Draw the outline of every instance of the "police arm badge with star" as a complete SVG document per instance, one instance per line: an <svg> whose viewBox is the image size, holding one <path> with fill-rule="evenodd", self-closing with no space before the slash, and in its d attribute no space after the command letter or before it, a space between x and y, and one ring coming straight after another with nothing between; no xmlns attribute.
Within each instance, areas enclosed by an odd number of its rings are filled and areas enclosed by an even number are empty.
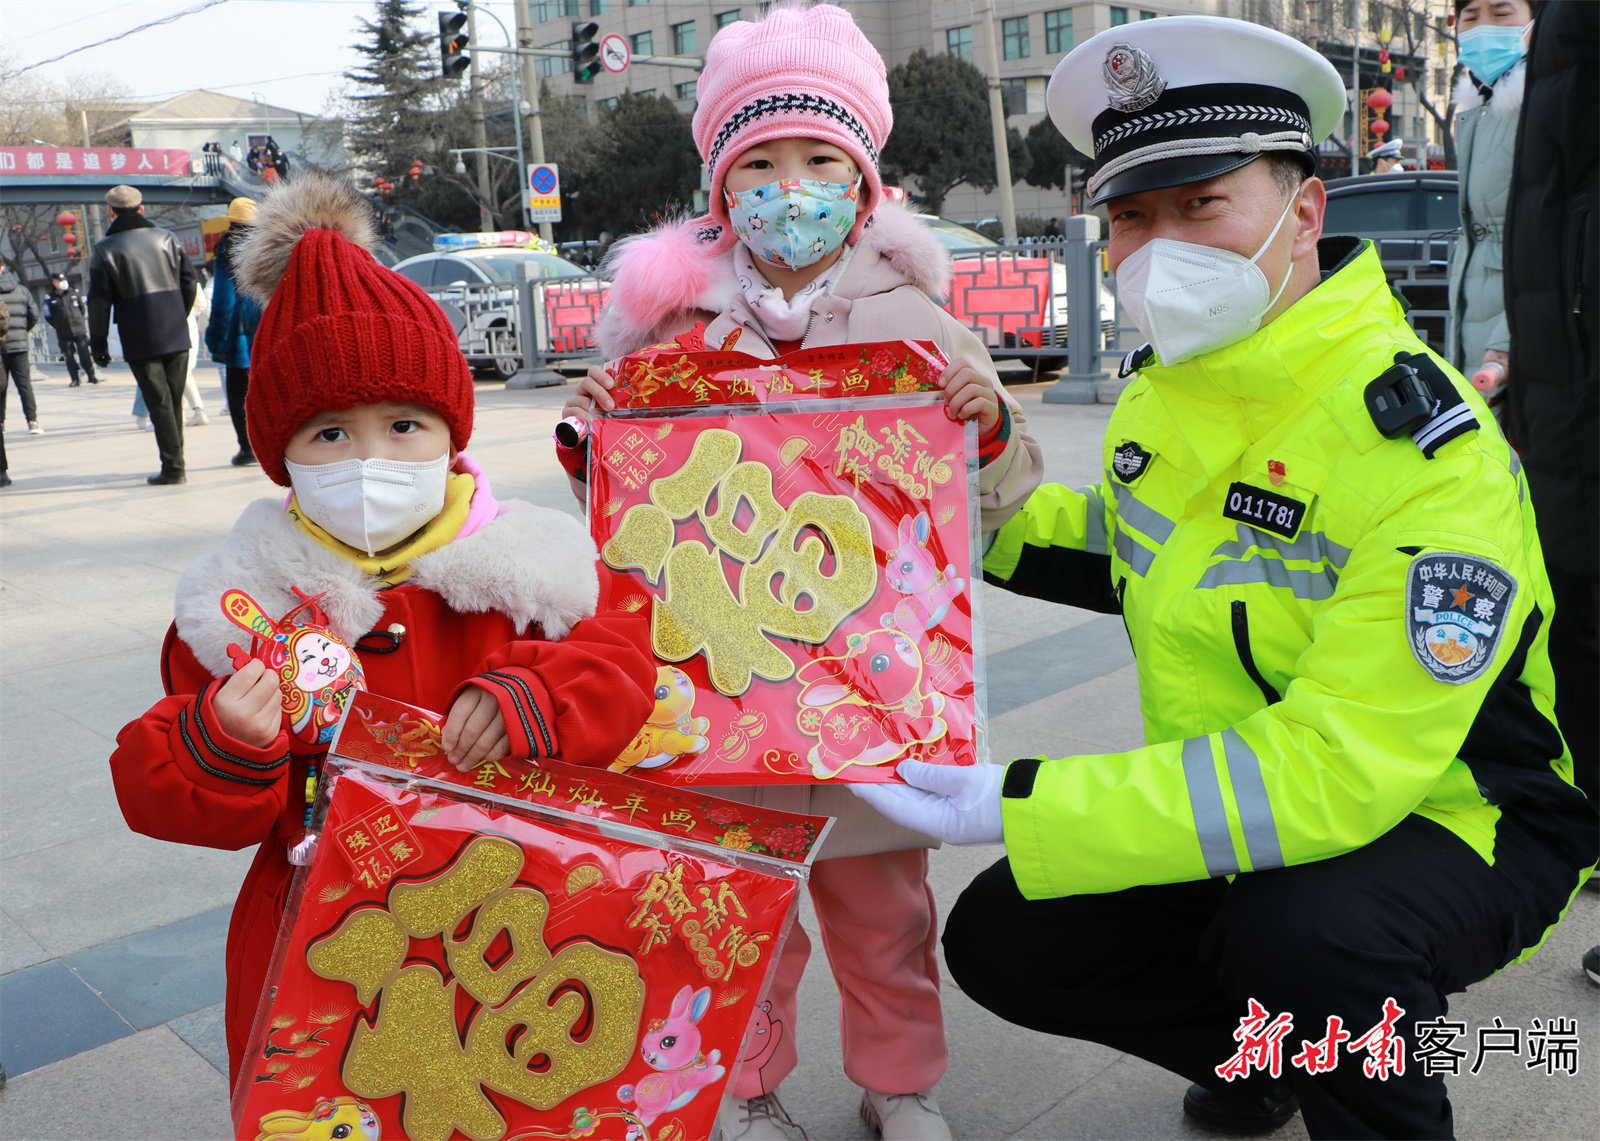
<svg viewBox="0 0 1600 1141"><path fill-rule="evenodd" d="M1507 571L1488 559L1460 553L1438 552L1414 557L1407 576L1406 616L1408 639L1418 661L1437 681L1462 685L1477 678L1489 667L1505 629L1517 589L1516 579Z"/></svg>

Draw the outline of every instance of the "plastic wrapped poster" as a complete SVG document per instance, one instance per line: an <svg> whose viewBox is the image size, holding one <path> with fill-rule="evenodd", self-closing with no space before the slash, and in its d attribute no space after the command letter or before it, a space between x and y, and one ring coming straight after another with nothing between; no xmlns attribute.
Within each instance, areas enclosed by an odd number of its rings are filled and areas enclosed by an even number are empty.
<svg viewBox="0 0 1600 1141"><path fill-rule="evenodd" d="M318 789L315 856L295 879L233 1106L238 1138L333 1138L500 1141L590 1137L615 1141L694 1141L711 1137L719 1108L737 1073L741 1044L793 919L793 902L828 820L751 808L594 769L509 762L462 775L447 764L436 747L440 716L363 692L350 705Z"/></svg>
<svg viewBox="0 0 1600 1141"><path fill-rule="evenodd" d="M978 672L976 429L948 418L935 382L946 364L932 343L901 341L804 350L769 362L731 351L695 352L674 344L624 358L617 364L616 412L589 425L589 522L603 561L616 572L601 605L650 612L652 648L659 664L655 709L643 730L610 768L677 785L898 781L893 767L905 758L966 766L984 759Z"/></svg>

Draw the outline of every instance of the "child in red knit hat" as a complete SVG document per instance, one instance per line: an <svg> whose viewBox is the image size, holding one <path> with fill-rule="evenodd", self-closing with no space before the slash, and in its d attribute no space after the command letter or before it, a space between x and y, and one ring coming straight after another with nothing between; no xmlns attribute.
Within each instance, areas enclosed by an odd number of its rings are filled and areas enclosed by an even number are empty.
<svg viewBox="0 0 1600 1141"><path fill-rule="evenodd" d="M275 618L296 606L295 590L316 597L333 630L357 651L369 691L448 713L442 739L453 763L463 770L506 758L606 765L624 749L653 707L654 667L643 617L595 613L599 589L597 553L582 525L564 513L494 498L487 477L463 452L471 436L474 397L470 372L442 310L415 285L374 261L369 208L351 186L309 171L267 193L252 233L236 253L240 282L266 306L254 341L247 409L249 439L263 471L292 494L251 503L218 550L192 564L182 577L160 667L167 696L121 731L111 765L119 802L131 828L159 839L230 849L259 846L234 908L227 946L226 1027L232 1079L238 1080L292 873L288 851L302 837L309 771L325 751L285 732L276 675L254 659L235 672L227 649L241 634L220 608L224 591L242 589Z"/></svg>
<svg viewBox="0 0 1600 1141"><path fill-rule="evenodd" d="M977 420L980 442L979 486L985 531L999 528L1040 481L1040 456L981 341L931 299L950 282L950 257L933 233L914 216L885 199L877 163L893 121L883 59L842 7L774 4L760 22L731 22L712 39L698 87L693 133L710 175L710 217L676 222L620 243L609 262L613 289L596 333L602 353L613 358L668 340L705 321L704 343L770 358L798 348L909 338L933 340L952 363L940 381L951 418ZM948 1141L950 1135L932 1091L947 1062L936 960L938 921L927 876L929 838L892 824L836 783L810 787L718 789L720 795L838 817L809 881L822 941L840 991L840 1028L845 1074L863 1088L860 1116L887 1141ZM801 1131L777 1099L778 1086L796 1065L797 989L812 943L797 924L778 961L768 995L770 1030L751 1042L722 1126L726 1141L800 1137ZM564 415L580 417L612 406L610 373L597 368L580 384Z"/></svg>

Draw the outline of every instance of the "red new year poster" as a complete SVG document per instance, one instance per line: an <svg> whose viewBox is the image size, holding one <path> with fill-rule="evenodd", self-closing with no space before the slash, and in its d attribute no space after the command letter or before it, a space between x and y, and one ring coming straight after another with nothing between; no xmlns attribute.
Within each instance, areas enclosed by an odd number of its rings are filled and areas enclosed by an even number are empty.
<svg viewBox="0 0 1600 1141"><path fill-rule="evenodd" d="M740 354L664 347L619 361L616 413L592 422L588 472L590 525L604 563L621 574L602 605L650 612L652 648L659 663L655 712L634 742L610 767L681 785L896 781L894 766L905 758L964 765L984 759L975 664L976 430L947 417L935 381L946 363L931 343L891 342L807 350L768 362Z"/></svg>
<svg viewBox="0 0 1600 1141"><path fill-rule="evenodd" d="M435 750L439 716L363 692L353 702L333 751L362 753L365 761L330 755L317 799L315 855L297 877L235 1100L237 1137L510 1141L579 1137L623 1141L693 1141L710 1137L768 974L792 922L793 900L827 819L754 809L601 771L511 762L460 775Z"/></svg>

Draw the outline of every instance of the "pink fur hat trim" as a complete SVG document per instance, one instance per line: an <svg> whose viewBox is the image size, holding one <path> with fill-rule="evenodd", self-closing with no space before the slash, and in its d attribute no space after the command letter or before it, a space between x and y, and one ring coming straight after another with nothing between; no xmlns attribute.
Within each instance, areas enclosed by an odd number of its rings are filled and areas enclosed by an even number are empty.
<svg viewBox="0 0 1600 1141"><path fill-rule="evenodd" d="M694 140L710 172L709 211L714 220L729 224L722 182L733 160L752 146L779 138L818 138L834 144L849 154L863 175L856 223L847 240L853 243L883 196L877 157L893 126L884 61L847 12L833 3L814 6L774 5L762 21L730 23L715 35L707 51L706 66L698 82L698 104L693 119Z"/></svg>

